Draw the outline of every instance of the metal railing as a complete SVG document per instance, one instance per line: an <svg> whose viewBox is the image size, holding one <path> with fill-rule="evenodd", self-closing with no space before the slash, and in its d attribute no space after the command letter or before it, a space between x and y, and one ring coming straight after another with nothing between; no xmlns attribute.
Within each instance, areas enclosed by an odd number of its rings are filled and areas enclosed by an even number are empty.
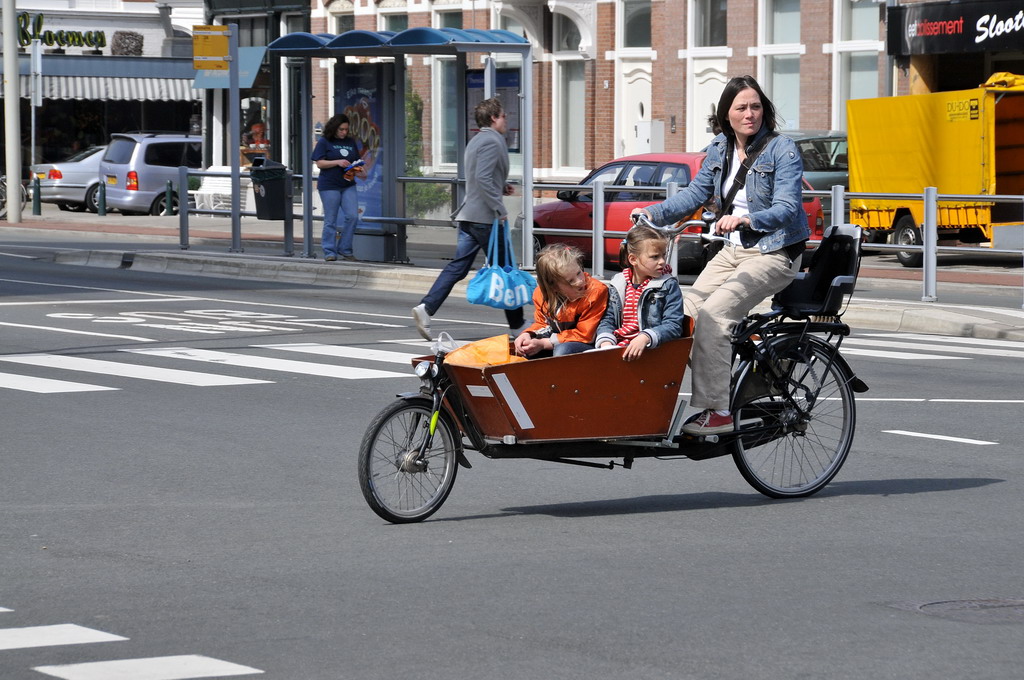
<svg viewBox="0 0 1024 680"><path fill-rule="evenodd" d="M937 254L942 253L968 253L976 255L1015 255L1021 258L1024 266L1024 248L1014 249L973 246L938 246L938 202L999 203L1021 204L1022 208L1021 223L1024 224L1024 196L1012 195L983 195L939 194L936 187L926 187L921 194L848 192L840 185L836 185L828 192L813 191L804 193L811 195L828 195L832 196L833 216L836 216L836 206L843 207L838 213L849 222L849 208L848 199L866 198L874 200L899 200L922 201L924 209L924 223L921 227L922 245L870 243L870 248L884 251L913 252L919 251L923 254L922 265L922 302L937 302Z"/></svg>

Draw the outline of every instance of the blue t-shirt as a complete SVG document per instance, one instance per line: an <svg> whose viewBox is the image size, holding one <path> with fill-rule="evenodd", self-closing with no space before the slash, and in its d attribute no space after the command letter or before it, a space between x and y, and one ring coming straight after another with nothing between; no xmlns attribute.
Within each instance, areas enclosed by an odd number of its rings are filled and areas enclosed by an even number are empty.
<svg viewBox="0 0 1024 680"><path fill-rule="evenodd" d="M351 137L331 140L321 137L316 144L311 157L313 161L322 160L335 160L344 159L354 163L361 155L357 142ZM344 189L355 185L355 180L345 180L344 175L345 171L342 167L333 166L319 171L318 190Z"/></svg>

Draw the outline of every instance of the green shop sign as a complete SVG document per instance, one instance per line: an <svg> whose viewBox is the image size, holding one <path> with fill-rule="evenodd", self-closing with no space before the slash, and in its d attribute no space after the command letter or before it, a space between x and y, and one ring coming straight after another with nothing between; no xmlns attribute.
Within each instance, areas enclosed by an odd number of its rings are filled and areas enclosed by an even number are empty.
<svg viewBox="0 0 1024 680"><path fill-rule="evenodd" d="M17 16L18 26L18 42L23 47L27 47L34 39L38 39L45 45L49 47L82 47L101 48L107 46L105 32L97 31L43 30L44 22L44 15L40 13L33 16L26 13L22 13Z"/></svg>

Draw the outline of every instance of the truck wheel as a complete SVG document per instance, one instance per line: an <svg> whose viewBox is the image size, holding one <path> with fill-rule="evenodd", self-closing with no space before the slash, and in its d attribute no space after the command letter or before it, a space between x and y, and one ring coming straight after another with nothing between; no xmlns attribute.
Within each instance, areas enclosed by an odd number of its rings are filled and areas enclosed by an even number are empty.
<svg viewBox="0 0 1024 680"><path fill-rule="evenodd" d="M899 245L915 245L919 246L923 244L921 233L912 216L905 215L897 221L894 232L893 243ZM908 267L921 267L923 262L923 253L919 251L897 251L897 258L901 265Z"/></svg>

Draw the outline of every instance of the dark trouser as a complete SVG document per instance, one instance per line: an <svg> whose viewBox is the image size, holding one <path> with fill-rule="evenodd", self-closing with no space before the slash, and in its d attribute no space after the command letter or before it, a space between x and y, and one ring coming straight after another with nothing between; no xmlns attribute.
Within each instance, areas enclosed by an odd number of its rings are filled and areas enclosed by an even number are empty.
<svg viewBox="0 0 1024 680"><path fill-rule="evenodd" d="M433 316L449 295L455 284L466 278L471 269L479 251L487 248L492 225L472 222L458 222L458 240L455 256L445 267L438 276L430 290L421 300L428 314ZM524 324L524 313L522 307L504 312L510 329L517 329ZM505 254L504 239L499 239L499 259L504 262Z"/></svg>

